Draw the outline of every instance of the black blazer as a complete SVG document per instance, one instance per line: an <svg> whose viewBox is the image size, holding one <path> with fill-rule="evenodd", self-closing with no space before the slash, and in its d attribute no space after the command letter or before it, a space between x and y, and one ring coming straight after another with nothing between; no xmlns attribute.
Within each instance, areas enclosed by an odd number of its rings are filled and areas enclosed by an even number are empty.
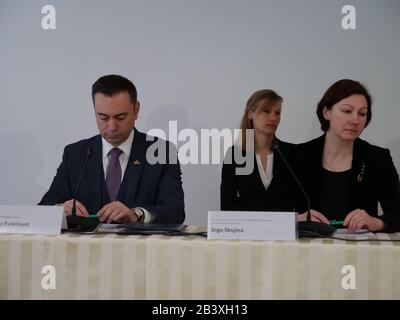
<svg viewBox="0 0 400 320"><path fill-rule="evenodd" d="M180 163L162 164L150 164L146 159L146 151L155 141L146 141L146 135L135 129L133 142L129 159L120 188L117 200L129 207L143 207L153 214L155 223L181 223L185 220L184 203L184 195L182 187ZM75 143L65 147L62 162L59 167L50 188L40 201L39 205L53 205L61 203L73 198L87 154L87 150L91 149L93 153L89 156L87 168L76 199L85 205L90 214L96 213L106 204L110 202L105 182L102 160L102 145L101 134ZM167 143L167 154L171 144Z"/></svg>
<svg viewBox="0 0 400 320"><path fill-rule="evenodd" d="M293 180L286 166L277 152L274 153L273 170L273 178L269 187L265 191L259 172L255 156L254 157L254 166L250 175L237 175L235 170L245 166L245 164L239 165L235 160L233 155L235 148L241 148L236 146L229 148L222 169L222 176L220 190L220 198L221 210L242 211L294 211ZM280 149L283 155L291 162L293 149L294 145L284 142L279 141ZM232 159L231 164L226 163L232 154ZM240 151L245 157L245 152L241 150Z"/></svg>
<svg viewBox="0 0 400 320"><path fill-rule="evenodd" d="M386 227L385 232L391 232L400 231L400 191L399 176L393 163L389 150L372 145L361 139L356 139L354 143L352 167L351 172L351 180L349 188L349 205L350 211L357 209L363 209L370 215L382 219L385 223ZM325 134L320 137L305 143L297 145L295 153L296 157L296 172L301 182L309 195L311 203L311 209L321 212L322 163L322 157L325 140ZM308 209L303 194L297 194L296 201L296 209L300 212L304 212ZM384 214L378 217L378 202L380 203Z"/></svg>

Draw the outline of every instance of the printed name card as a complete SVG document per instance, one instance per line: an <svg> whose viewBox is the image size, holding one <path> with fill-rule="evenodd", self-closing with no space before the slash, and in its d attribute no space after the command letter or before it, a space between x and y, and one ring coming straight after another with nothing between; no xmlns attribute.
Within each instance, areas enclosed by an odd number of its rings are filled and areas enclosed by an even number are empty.
<svg viewBox="0 0 400 320"><path fill-rule="evenodd" d="M0 206L0 233L27 234L34 234L57 235L61 234L61 226L63 215L63 206Z"/></svg>
<svg viewBox="0 0 400 320"><path fill-rule="evenodd" d="M234 240L282 240L297 241L297 224L295 212L261 212L239 211L208 211L208 226L207 239Z"/></svg>

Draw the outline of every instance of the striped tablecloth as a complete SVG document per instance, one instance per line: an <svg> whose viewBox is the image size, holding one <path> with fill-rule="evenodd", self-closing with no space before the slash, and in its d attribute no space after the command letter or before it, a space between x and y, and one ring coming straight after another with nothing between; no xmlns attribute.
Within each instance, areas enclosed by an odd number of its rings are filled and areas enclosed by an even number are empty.
<svg viewBox="0 0 400 320"><path fill-rule="evenodd" d="M92 235L63 234L59 236L0 235L0 299L145 299L145 289L146 237L140 236ZM49 265L54 266L56 274L56 289L43 289L42 280L46 274L42 274L43 267Z"/></svg>
<svg viewBox="0 0 400 320"><path fill-rule="evenodd" d="M64 234L57 236L0 235L0 299L7 299L400 299L400 242L367 241L358 242L324 239L302 239L297 242L273 241L218 241L195 237L89 235ZM56 273L56 289L42 289L42 268L46 265L54 266ZM379 239L400 239L400 234L378 234ZM344 273L350 267L352 275ZM352 279L350 287L348 280L351 275ZM191 227L194 232L196 227Z"/></svg>

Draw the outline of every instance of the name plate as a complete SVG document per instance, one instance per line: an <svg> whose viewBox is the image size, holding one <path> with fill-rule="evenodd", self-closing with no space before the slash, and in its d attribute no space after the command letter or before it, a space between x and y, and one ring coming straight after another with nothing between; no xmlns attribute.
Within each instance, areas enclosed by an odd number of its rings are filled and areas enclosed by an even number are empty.
<svg viewBox="0 0 400 320"><path fill-rule="evenodd" d="M241 211L208 211L208 226L207 239L234 240L282 240L297 241L297 217L295 212L263 212Z"/></svg>
<svg viewBox="0 0 400 320"><path fill-rule="evenodd" d="M61 234L61 226L63 215L63 206L0 206L0 233L27 234L34 234L57 235Z"/></svg>

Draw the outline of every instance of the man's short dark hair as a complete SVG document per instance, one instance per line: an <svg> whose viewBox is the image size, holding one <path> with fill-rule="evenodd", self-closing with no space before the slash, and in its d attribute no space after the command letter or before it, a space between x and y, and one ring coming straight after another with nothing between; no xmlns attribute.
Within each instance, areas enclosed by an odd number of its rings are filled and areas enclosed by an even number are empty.
<svg viewBox="0 0 400 320"><path fill-rule="evenodd" d="M372 117L372 112L371 103L372 105L371 97L364 85L357 81L349 79L343 79L336 82L327 89L317 106L316 112L321 125L321 129L325 132L329 129L330 125L329 121L324 118L323 113L324 107L326 107L328 111L332 109L333 105L342 100L355 94L363 95L367 102L367 115L365 127L368 125Z"/></svg>
<svg viewBox="0 0 400 320"><path fill-rule="evenodd" d="M94 97L96 93L101 93L107 96L112 96L117 93L124 91L126 91L129 93L131 101L133 104L137 102L137 93L135 85L128 79L122 76L118 75L107 75L99 78L92 86L92 100L94 105Z"/></svg>

